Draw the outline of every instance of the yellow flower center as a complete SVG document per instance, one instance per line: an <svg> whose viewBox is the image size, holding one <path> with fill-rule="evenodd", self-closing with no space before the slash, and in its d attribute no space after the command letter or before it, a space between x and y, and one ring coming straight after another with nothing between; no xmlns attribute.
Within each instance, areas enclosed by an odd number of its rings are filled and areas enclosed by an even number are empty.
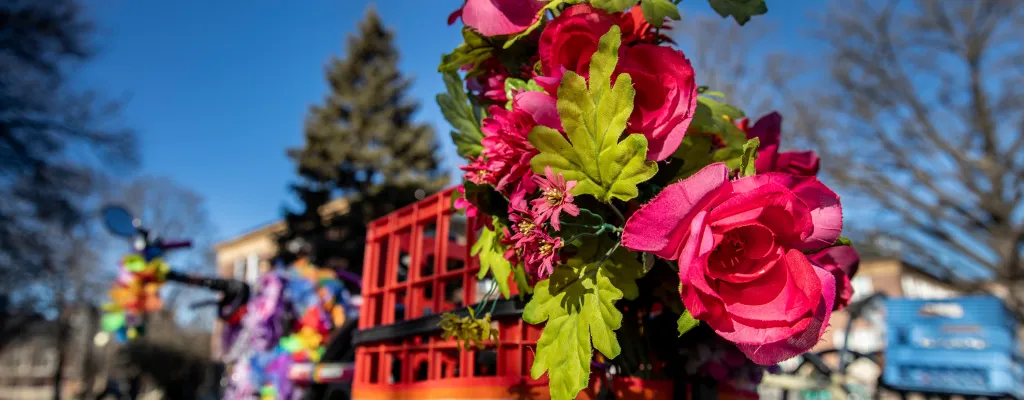
<svg viewBox="0 0 1024 400"><path fill-rule="evenodd" d="M531 235L532 231L536 226L532 221L528 220L523 220L518 224L519 232L525 236Z"/></svg>
<svg viewBox="0 0 1024 400"><path fill-rule="evenodd" d="M553 250L553 245L547 242L546 242L540 246L539 247L538 251L539 251L541 255L547 256L552 254Z"/></svg>
<svg viewBox="0 0 1024 400"><path fill-rule="evenodd" d="M554 188L550 188L543 191L543 196L547 198L548 205L557 205L561 203L564 198L564 194L560 191Z"/></svg>

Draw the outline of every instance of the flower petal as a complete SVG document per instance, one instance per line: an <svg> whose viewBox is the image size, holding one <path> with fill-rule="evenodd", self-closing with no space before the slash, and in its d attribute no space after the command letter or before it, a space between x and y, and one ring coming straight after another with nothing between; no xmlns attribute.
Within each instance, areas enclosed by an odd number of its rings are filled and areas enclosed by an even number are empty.
<svg viewBox="0 0 1024 400"><path fill-rule="evenodd" d="M622 237L622 245L634 251L650 252L666 259L673 260L679 258L676 249L681 247L682 236L690 229L687 225L695 213L705 208L705 204L715 197L718 192L729 190L728 169L723 162L709 165L683 181L670 185L631 216L627 222Z"/></svg>
<svg viewBox="0 0 1024 400"><path fill-rule="evenodd" d="M462 19L465 24L479 31L482 35L489 36L506 35L521 32L530 26L535 20L540 9L544 6L543 2L536 0L468 0L462 9Z"/></svg>
<svg viewBox="0 0 1024 400"><path fill-rule="evenodd" d="M561 122L557 113L556 98L545 93L532 91L526 91L516 95L514 99L515 107L523 111L531 116L537 124L561 131L562 127Z"/></svg>
<svg viewBox="0 0 1024 400"><path fill-rule="evenodd" d="M828 321L831 315L835 296L835 281L832 275L820 268L814 268L814 272L821 280L821 301L818 306L805 329L797 334L782 340L761 343L755 342L737 343L737 347L751 360L760 365L772 365L808 351L816 345L828 326Z"/></svg>

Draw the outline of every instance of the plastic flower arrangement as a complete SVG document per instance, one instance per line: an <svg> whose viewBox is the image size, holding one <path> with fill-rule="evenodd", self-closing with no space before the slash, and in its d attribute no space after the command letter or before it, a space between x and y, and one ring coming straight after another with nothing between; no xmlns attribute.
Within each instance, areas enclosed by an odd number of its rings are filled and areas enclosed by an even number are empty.
<svg viewBox="0 0 1024 400"><path fill-rule="evenodd" d="M131 254L122 258L117 278L108 292L109 302L103 306L104 314L102 318L101 325L104 330L113 334L121 342L133 339L140 335L144 328L143 322L145 314L157 311L162 307L159 291L166 281L166 276L170 268L160 257L147 263L141 255Z"/></svg>
<svg viewBox="0 0 1024 400"><path fill-rule="evenodd" d="M349 295L333 271L319 269L301 258L288 268L281 268L262 275L254 297L248 305L248 311L241 321L241 325L224 337L229 349L224 361L230 365L230 382L225 398L234 399L248 399L258 396L263 399L301 399L302 391L290 381L288 372L295 363L319 362L325 350L330 332L339 327L349 318L356 318L358 310L351 304Z"/></svg>
<svg viewBox="0 0 1024 400"><path fill-rule="evenodd" d="M451 136L460 155L466 158L464 183L455 205L478 223L479 235L471 253L480 259L481 275L491 273L507 298L513 281L522 293L532 293L523 313L525 322L544 325L530 374L537 380L547 373L552 399L570 399L587 387L595 352L629 370L620 353L654 333L651 329L623 329L623 311L627 304L650 315L673 312L678 316L673 336L682 336L699 325L715 334L704 350L705 365L689 367L705 376L726 377L725 371L771 365L806 352L821 339L833 311L846 305L852 292L848 283L859 258L842 234L842 212L839 197L816 177L819 160L813 152L780 152L781 115L774 113L752 122L711 88L700 86L689 60L664 34L671 19L680 19L675 3L668 0L468 0L448 21L462 20L464 42L441 60L447 91L436 98L453 130ZM743 23L766 10L763 1L710 1L715 11ZM461 327L475 324L446 315L446 334L487 340Z"/></svg>

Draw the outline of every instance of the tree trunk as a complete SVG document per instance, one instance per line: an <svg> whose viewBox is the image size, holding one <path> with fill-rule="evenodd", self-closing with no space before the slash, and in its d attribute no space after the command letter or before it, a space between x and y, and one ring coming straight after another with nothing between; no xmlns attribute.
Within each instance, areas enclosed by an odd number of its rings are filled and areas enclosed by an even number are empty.
<svg viewBox="0 0 1024 400"><path fill-rule="evenodd" d="M56 363L53 375L53 383L54 387L53 396L53 400L61 400L62 396L63 378L63 373L65 362L67 346L67 321L68 317L65 308L62 304L59 307L59 314L57 319L55 348L56 352Z"/></svg>

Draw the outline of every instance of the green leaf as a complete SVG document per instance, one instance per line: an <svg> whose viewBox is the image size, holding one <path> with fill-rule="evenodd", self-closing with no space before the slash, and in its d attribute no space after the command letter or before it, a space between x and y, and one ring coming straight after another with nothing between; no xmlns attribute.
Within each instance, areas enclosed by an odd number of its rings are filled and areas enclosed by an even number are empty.
<svg viewBox="0 0 1024 400"><path fill-rule="evenodd" d="M531 294L534 292L534 288L530 284L525 271L524 266L520 264L513 266L513 277L519 291L519 296L521 299L525 297L526 294Z"/></svg>
<svg viewBox="0 0 1024 400"><path fill-rule="evenodd" d="M680 337L692 329L699 325L700 321L694 318L688 310L682 313L677 321L677 327Z"/></svg>
<svg viewBox="0 0 1024 400"><path fill-rule="evenodd" d="M840 236L841 237L838 237L836 241L831 247L842 246L851 246L853 245L852 241L848 238Z"/></svg>
<svg viewBox="0 0 1024 400"><path fill-rule="evenodd" d="M436 100L445 118L454 128L451 134L452 139L456 146L457 153L463 157L474 157L479 155L483 149L481 142L484 135L481 129L480 121L474 113L464 89L464 84L456 72L447 72L443 74L447 92L436 95Z"/></svg>
<svg viewBox="0 0 1024 400"><path fill-rule="evenodd" d="M477 279L483 279L489 271L493 276L503 297L507 299L510 295L509 277L512 271L512 267L508 260L504 259L505 247L500 242L501 234L484 227L480 235L474 244L471 249L471 256L479 257L481 267L477 275Z"/></svg>
<svg viewBox="0 0 1024 400"><path fill-rule="evenodd" d="M556 269L550 278L536 284L533 297L524 309L523 318L528 323L537 324L547 321L537 345L537 352L531 370L532 377L537 380L547 371L551 398L555 400L573 400L581 390L587 387L590 373L590 362L595 348L608 358L616 358L621 350L615 332L622 325L622 314L615 308L615 301L624 298L635 298L638 294L636 280L640 275L642 267L634 254L623 248L616 248L612 256L603 262L604 256L598 249L607 249L608 240L591 240L579 249L578 255Z"/></svg>
<svg viewBox="0 0 1024 400"><path fill-rule="evenodd" d="M677 5L668 0L642 0L640 6L644 17L647 22L654 26L659 27L663 25L665 18L669 18L673 20L680 20L680 16Z"/></svg>
<svg viewBox="0 0 1024 400"><path fill-rule="evenodd" d="M739 177L744 177L751 176L756 174L755 161L758 155L759 139L755 137L748 140L743 146L743 152L740 161L739 169L740 171Z"/></svg>
<svg viewBox="0 0 1024 400"><path fill-rule="evenodd" d="M636 0L591 0L591 5L597 8L599 8L611 13L623 11L636 4Z"/></svg>
<svg viewBox="0 0 1024 400"><path fill-rule="evenodd" d="M611 87L611 75L617 63L620 34L619 28L615 25L599 40L598 49L591 59L589 89L584 78L570 71L566 73L558 90L557 110L569 140L556 130L541 126L535 127L528 139L541 152L530 161L534 173L543 173L547 166L563 174L566 180L574 180L578 182L572 193L576 195L588 194L605 203L610 203L614 197L627 202L638 195L637 185L652 178L657 172L657 164L646 159L647 141L643 135L632 133L619 142L633 108L634 89L629 74L622 74L617 77L615 86Z"/></svg>
<svg viewBox="0 0 1024 400"><path fill-rule="evenodd" d="M675 175L673 181L687 178L706 166L712 163L712 140L710 136L706 134L688 134L684 138L680 146L672 156L680 160L684 163Z"/></svg>
<svg viewBox="0 0 1024 400"><path fill-rule="evenodd" d="M473 65L467 74L471 76L477 73L482 62L491 57L496 49L494 45L485 37L468 27L464 27L462 31L464 41L450 53L442 56L442 61L438 68L438 72L444 73L449 72L454 73L463 67L469 65Z"/></svg>
<svg viewBox="0 0 1024 400"><path fill-rule="evenodd" d="M726 18L731 15L741 26L750 20L753 15L762 15L767 12L767 8L765 0L708 0L711 6L722 18Z"/></svg>

